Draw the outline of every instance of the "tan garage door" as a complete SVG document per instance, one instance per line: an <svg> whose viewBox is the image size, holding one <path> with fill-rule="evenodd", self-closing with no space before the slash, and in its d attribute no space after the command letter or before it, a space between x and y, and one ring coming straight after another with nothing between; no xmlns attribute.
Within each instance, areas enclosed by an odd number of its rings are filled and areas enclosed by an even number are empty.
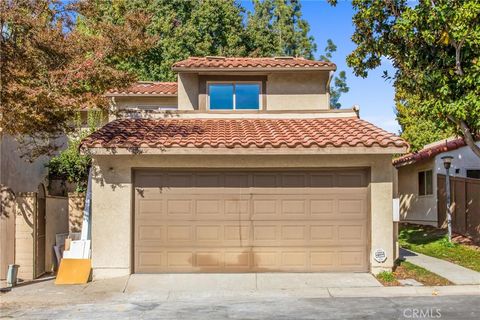
<svg viewBox="0 0 480 320"><path fill-rule="evenodd" d="M209 171L187 172L173 172L144 170L135 172L134 209L134 272L141 273L172 272L275 272L282 271L305 272L328 271L367 271L367 240L368 236L367 221L367 173L362 170L345 170L341 172L320 171L234 172L213 172Z"/></svg>

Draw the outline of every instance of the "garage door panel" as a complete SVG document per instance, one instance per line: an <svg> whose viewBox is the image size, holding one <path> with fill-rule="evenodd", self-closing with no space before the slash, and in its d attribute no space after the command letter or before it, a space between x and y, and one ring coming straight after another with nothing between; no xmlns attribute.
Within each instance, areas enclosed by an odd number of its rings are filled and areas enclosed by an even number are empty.
<svg viewBox="0 0 480 320"><path fill-rule="evenodd" d="M367 213L367 175L363 170L346 170L349 172L318 171L286 172L179 172L142 171L135 175L135 223L134 248L135 272L265 272L288 271L296 272L345 271L367 271L368 244Z"/></svg>

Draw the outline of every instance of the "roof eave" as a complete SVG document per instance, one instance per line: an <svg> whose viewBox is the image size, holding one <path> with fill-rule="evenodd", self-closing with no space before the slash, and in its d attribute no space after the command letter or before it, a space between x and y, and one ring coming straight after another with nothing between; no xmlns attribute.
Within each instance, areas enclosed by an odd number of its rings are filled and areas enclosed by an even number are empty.
<svg viewBox="0 0 480 320"><path fill-rule="evenodd" d="M253 68L230 68L226 67L222 68L207 68L185 67L174 67L171 69L175 72L232 72L230 71L239 72L280 72L303 71L335 71L337 66L326 66L324 67L293 67L283 68L279 67L267 68L263 67Z"/></svg>
<svg viewBox="0 0 480 320"><path fill-rule="evenodd" d="M177 94L159 94L141 93L109 93L104 95L107 97L132 97L139 96L143 97L147 96L152 97L176 97L179 95Z"/></svg>
<svg viewBox="0 0 480 320"><path fill-rule="evenodd" d="M392 155L406 152L407 147L390 146L386 147L376 146L366 147L362 146L352 147L319 147L303 148L305 147L291 148L284 147L276 148L269 147L263 148L254 147L246 148L242 147L230 148L223 148L206 147L202 148L190 147L170 147L166 148L158 147L153 148L147 147L88 147L82 146L82 153L94 156L134 155L227 155L361 155L377 155L381 154L386 155Z"/></svg>

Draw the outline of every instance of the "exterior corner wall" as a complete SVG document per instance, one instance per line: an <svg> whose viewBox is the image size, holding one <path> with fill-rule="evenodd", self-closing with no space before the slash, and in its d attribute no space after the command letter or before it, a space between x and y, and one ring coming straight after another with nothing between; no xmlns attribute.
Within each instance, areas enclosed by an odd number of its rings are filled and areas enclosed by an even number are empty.
<svg viewBox="0 0 480 320"><path fill-rule="evenodd" d="M437 208L437 178L434 166L434 161L432 158L431 160L410 165L404 166L398 168L398 189L400 200L400 218L402 222L405 222L428 225L437 226L438 215ZM433 170L433 180L432 178L433 195L419 196L418 187L418 171Z"/></svg>
<svg viewBox="0 0 480 320"><path fill-rule="evenodd" d="M92 258L93 278L98 279L131 274L131 257L132 231L131 214L132 182L131 167L127 164L121 161L112 161L116 157L108 157L103 157L95 158L92 165L93 172L92 185Z"/></svg>
<svg viewBox="0 0 480 320"><path fill-rule="evenodd" d="M330 109L327 91L327 85L329 74L327 71L320 73L271 73L268 77L266 92L267 98L267 110L286 110L290 111L313 110L326 110Z"/></svg>
<svg viewBox="0 0 480 320"><path fill-rule="evenodd" d="M370 196L370 221L371 225L370 232L371 245L370 252L370 263L372 273L377 273L381 271L393 268L396 256L395 247L394 225L393 220L393 207L392 203L394 187L394 168L391 163L392 158L389 154L385 156L377 156L376 161L372 162L371 171L371 178L369 190ZM377 262L374 258L374 251L381 248L385 251L387 258L384 262Z"/></svg>
<svg viewBox="0 0 480 320"><path fill-rule="evenodd" d="M194 73L178 73L178 110L198 110L199 106L199 85L198 74Z"/></svg>
<svg viewBox="0 0 480 320"><path fill-rule="evenodd" d="M53 247L56 243L56 234L68 233L68 197L52 196L46 196L46 228L45 249L46 247L45 256L45 270L48 272L53 271L56 264L56 259Z"/></svg>

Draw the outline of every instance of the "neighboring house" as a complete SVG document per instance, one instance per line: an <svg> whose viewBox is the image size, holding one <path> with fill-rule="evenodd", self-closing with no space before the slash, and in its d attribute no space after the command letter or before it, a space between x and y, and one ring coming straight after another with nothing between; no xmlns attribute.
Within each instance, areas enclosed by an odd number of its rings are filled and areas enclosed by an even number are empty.
<svg viewBox="0 0 480 320"><path fill-rule="evenodd" d="M8 265L15 263L21 265L20 274L26 279L38 276L51 269L52 261L52 244L55 240L55 232L65 229L61 224L67 220L67 202L59 197L52 196L51 189L59 189L54 186L50 186L47 178L48 172L46 165L52 157L40 156L32 162L23 157L19 142L13 137L0 132L0 279L5 279ZM61 136L54 142L62 148L67 146L67 136ZM80 113L81 125L85 125L88 111L82 109ZM109 122L105 118L102 124ZM57 195L54 191L52 195Z"/></svg>
<svg viewBox="0 0 480 320"><path fill-rule="evenodd" d="M438 175L445 175L446 171L441 157L448 156L453 156L452 166L449 173L453 177L458 177L480 179L480 160L465 143L462 138L453 138L440 141L427 145L421 150L417 152L408 154L394 160L393 163L398 170L398 189L400 197L400 208L401 220L406 222L436 226L440 226L444 223L438 218L444 216L444 204L439 209L438 188ZM476 145L480 145L479 141Z"/></svg>
<svg viewBox="0 0 480 320"><path fill-rule="evenodd" d="M329 82L336 67L333 63L287 57L275 58L238 58L207 57L188 59L174 64L173 69L179 74L177 83L140 83L127 90L109 92L113 108L122 116L106 125L84 140L81 149L93 155L92 226L92 258L94 279L139 273L202 272L376 272L392 268L395 258L392 207L394 168L391 163L392 155L406 152L408 145L404 140L358 118L357 109L331 110L329 106ZM375 254L380 248L386 254L385 259Z"/></svg>

